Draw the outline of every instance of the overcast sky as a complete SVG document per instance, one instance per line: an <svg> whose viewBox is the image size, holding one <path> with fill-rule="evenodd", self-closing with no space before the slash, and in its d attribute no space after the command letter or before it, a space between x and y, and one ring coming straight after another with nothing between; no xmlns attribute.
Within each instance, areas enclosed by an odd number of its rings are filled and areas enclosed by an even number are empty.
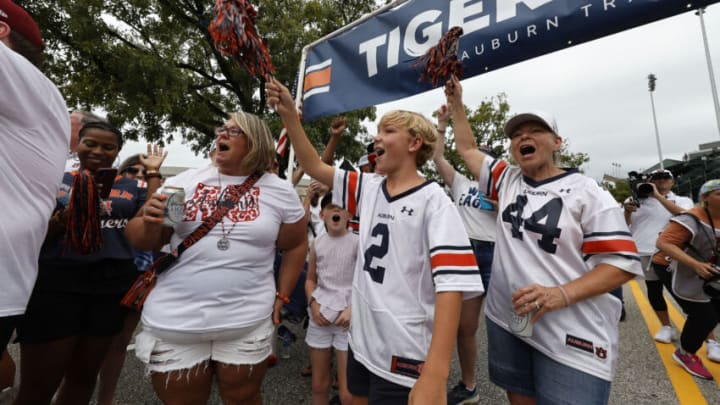
<svg viewBox="0 0 720 405"><path fill-rule="evenodd" d="M658 158L647 79L649 72L657 75L657 86L654 96L663 158L681 159L684 153L697 150L698 144L720 140L720 133L717 127L699 19L693 12L677 16L530 60L463 81L465 103L472 108L486 97L505 91L513 113L538 109L554 115L557 120L560 134L569 141L571 151L588 153L591 161L583 167L588 175L599 180L604 173L625 175L628 171L648 168L658 162ZM429 116L445 98L440 89L409 98L378 106L378 119L385 112L396 108L411 109ZM704 16L716 81L720 82L720 5L716 4L707 8ZM205 164L205 159L194 155L188 148L177 143L172 145L166 165L195 167ZM143 150L143 146L130 142L121 153L122 158Z"/></svg>

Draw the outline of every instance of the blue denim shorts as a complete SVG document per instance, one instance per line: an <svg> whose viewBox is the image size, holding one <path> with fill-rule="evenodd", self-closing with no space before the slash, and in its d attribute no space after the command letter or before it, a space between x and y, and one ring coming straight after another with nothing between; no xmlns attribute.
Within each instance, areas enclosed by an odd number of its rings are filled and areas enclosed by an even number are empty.
<svg viewBox="0 0 720 405"><path fill-rule="evenodd" d="M493 242L477 240L471 238L470 241L480 272L482 281L485 291L487 291L491 275L491 268L495 243Z"/></svg>
<svg viewBox="0 0 720 405"><path fill-rule="evenodd" d="M486 318L488 338L488 353L489 373L490 381L509 392L528 396L535 397L538 405L562 404L573 405L579 404L588 405L604 405L608 403L611 384L610 382L562 364L545 355L490 320Z"/></svg>

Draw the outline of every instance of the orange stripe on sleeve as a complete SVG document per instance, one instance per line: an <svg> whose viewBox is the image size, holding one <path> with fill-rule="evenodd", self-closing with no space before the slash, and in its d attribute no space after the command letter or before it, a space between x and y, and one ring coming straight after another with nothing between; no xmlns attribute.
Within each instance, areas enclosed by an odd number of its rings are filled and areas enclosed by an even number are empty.
<svg viewBox="0 0 720 405"><path fill-rule="evenodd" d="M637 253L637 248L635 242L630 240L602 240L598 241L589 241L584 243L582 248L583 254L601 253L624 252L630 252Z"/></svg>
<svg viewBox="0 0 720 405"><path fill-rule="evenodd" d="M491 189L491 199L498 201L497 186L499 177L507 166L507 162L503 161L499 161L495 168L491 174L491 182L492 180Z"/></svg>
<svg viewBox="0 0 720 405"><path fill-rule="evenodd" d="M312 72L306 75L304 79L304 86L303 91L306 91L310 89L315 87L322 86L330 84L332 68L329 65L328 67L317 71Z"/></svg>
<svg viewBox="0 0 720 405"><path fill-rule="evenodd" d="M439 253L431 257L431 267L434 269L438 267L451 266L477 266L477 262L473 253Z"/></svg>
<svg viewBox="0 0 720 405"><path fill-rule="evenodd" d="M356 213L356 194L358 182L358 176L357 172L348 172L348 189L346 205L348 212L355 216Z"/></svg>

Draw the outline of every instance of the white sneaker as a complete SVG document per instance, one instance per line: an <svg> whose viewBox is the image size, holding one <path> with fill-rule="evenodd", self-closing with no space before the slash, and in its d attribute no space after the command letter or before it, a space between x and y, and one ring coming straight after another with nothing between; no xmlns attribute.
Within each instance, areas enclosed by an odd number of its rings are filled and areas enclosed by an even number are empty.
<svg viewBox="0 0 720 405"><path fill-rule="evenodd" d="M671 337L673 341L678 341L680 338L680 331L674 327L672 327L672 337Z"/></svg>
<svg viewBox="0 0 720 405"><path fill-rule="evenodd" d="M13 404L14 400L16 397L17 392L17 388L13 387L7 387L7 388L0 390L0 405L8 405Z"/></svg>
<svg viewBox="0 0 720 405"><path fill-rule="evenodd" d="M667 325L661 327L659 331L655 334L654 339L655 340L662 343L670 343L675 340L677 340L679 336L679 332L671 326Z"/></svg>
<svg viewBox="0 0 720 405"><path fill-rule="evenodd" d="M707 356L709 360L720 363L720 342L714 341L716 340L709 339L706 344L707 348Z"/></svg>

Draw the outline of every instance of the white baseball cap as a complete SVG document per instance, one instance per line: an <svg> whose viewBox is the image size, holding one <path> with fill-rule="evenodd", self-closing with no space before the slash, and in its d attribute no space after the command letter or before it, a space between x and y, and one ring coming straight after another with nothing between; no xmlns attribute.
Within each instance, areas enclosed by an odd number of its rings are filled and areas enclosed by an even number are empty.
<svg viewBox="0 0 720 405"><path fill-rule="evenodd" d="M556 136L558 133L557 125L555 119L551 116L542 112L535 111L533 112L529 112L517 114L507 121L504 127L504 134L508 137L510 137L517 127L528 122L540 122L553 132Z"/></svg>
<svg viewBox="0 0 720 405"><path fill-rule="evenodd" d="M649 174L649 178L652 180L655 179L674 179L674 177L671 171L666 169L657 169Z"/></svg>
<svg viewBox="0 0 720 405"><path fill-rule="evenodd" d="M361 167L365 165L369 165L370 164L369 160L368 155L363 155L359 160L357 164L358 164L359 167Z"/></svg>

